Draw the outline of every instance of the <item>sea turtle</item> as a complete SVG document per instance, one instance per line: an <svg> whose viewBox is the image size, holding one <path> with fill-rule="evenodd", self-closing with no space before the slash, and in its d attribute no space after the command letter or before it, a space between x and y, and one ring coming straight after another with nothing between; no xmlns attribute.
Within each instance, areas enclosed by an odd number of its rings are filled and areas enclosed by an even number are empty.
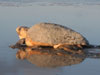
<svg viewBox="0 0 100 75"><path fill-rule="evenodd" d="M28 46L52 46L53 48L57 48L62 47L60 48L65 48L65 46L71 45L75 45L79 47L87 45L89 45L89 43L85 37L84 37L79 33L69 28L58 24L50 23L40 23L36 24L29 28L30 27L21 26L17 27L16 30L19 36L20 40L21 41L16 44L20 44L24 43Z"/></svg>

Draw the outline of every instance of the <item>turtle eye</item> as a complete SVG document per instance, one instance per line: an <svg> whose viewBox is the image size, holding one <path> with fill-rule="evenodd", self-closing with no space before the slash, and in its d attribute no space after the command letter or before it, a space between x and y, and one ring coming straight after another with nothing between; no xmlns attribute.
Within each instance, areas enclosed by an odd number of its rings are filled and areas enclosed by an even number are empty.
<svg viewBox="0 0 100 75"><path fill-rule="evenodd" d="M21 31L21 27L17 30L20 31Z"/></svg>
<svg viewBox="0 0 100 75"><path fill-rule="evenodd" d="M27 32L29 28L27 27L25 29Z"/></svg>

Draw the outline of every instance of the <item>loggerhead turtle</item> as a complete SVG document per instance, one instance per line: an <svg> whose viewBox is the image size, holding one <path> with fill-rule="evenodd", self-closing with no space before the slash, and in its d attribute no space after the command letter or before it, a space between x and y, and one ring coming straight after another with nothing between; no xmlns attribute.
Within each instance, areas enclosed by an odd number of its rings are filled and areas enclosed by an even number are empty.
<svg viewBox="0 0 100 75"><path fill-rule="evenodd" d="M89 45L89 43L85 37L84 37L79 33L69 28L58 24L50 23L39 23L37 24L36 24L29 28L30 27L21 26L17 27L16 30L19 36L20 40L21 41L16 43L19 44L25 43L27 46L33 46L31 47L36 46L52 46L53 48L57 48L61 47L63 48L68 45L75 45L80 47L82 46Z"/></svg>

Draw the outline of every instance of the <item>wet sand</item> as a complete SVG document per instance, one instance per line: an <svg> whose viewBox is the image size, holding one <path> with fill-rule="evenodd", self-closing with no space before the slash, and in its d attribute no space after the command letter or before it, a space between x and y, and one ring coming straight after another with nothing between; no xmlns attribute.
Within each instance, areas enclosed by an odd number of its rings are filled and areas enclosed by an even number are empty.
<svg viewBox="0 0 100 75"><path fill-rule="evenodd" d="M42 68L38 67L33 64L32 64L26 60L20 60L16 59L16 51L18 50L14 50L8 47L11 44L15 43L18 39L18 38L17 34L15 30L17 26L25 25L30 27L31 26L39 22L50 22L59 24L64 25L73 29L79 32L88 39L91 44L100 44L99 40L100 40L99 30L100 30L100 10L99 11L100 7L99 5L95 5L87 6L89 5L71 6L59 6L61 5L53 6L41 6L36 4L32 6L22 7L12 7L0 6L0 44L0 75L38 75L67 75L65 74L72 75L95 75L93 74L98 75L100 72L100 61L99 59L87 58L81 63L76 65L60 67L58 68Z"/></svg>

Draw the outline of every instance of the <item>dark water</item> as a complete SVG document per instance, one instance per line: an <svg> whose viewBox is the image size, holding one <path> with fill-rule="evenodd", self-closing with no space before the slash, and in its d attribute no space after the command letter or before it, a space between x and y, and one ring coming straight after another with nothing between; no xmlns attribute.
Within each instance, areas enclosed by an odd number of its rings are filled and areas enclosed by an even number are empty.
<svg viewBox="0 0 100 75"><path fill-rule="evenodd" d="M38 4L33 3L33 5L31 6L12 6L8 7L10 6L1 5L0 8L0 75L48 75L46 74L51 75L98 75L100 72L100 59L88 58L87 58L82 62L79 64L70 66L66 66L57 68L41 68L36 66L25 60L17 60L15 56L16 52L16 50L13 50L8 47L11 44L15 43L18 39L18 37L15 30L17 26L22 25L31 26L36 23L41 22L50 22L64 25L69 27L79 32L83 35L88 39L90 43L95 45L100 44L100 34L99 36L100 30L100 6L98 5L76 5L64 6L60 5L54 6L42 6ZM92 0L93 3L93 1L98 3L100 1L98 0ZM4 0L0 0L0 1L4 1ZM12 1L10 0L8 0L8 1ZM5 0L6 2L7 0ZM18 0L14 0L16 1ZM54 0L56 1L58 0ZM91 2L90 0L89 2Z"/></svg>

